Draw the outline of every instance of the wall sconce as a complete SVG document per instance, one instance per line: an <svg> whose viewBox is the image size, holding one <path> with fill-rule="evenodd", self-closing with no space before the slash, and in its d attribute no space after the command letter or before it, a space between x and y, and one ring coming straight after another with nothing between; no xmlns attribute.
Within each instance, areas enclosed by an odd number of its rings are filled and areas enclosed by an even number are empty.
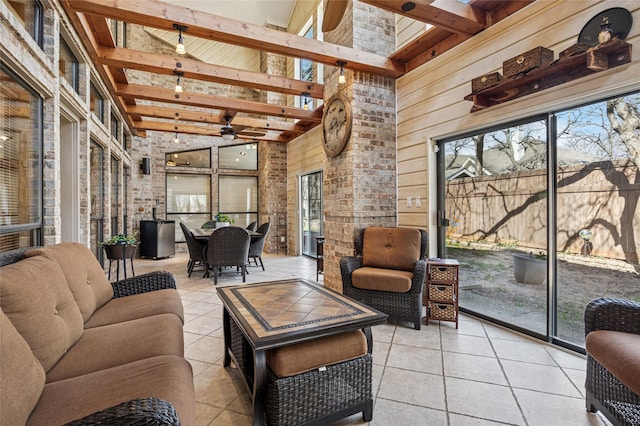
<svg viewBox="0 0 640 426"><path fill-rule="evenodd" d="M143 159L142 157L141 169L143 174L146 175L150 175L151 173L150 157L145 157Z"/></svg>
<svg viewBox="0 0 640 426"><path fill-rule="evenodd" d="M309 98L310 94L308 92L304 92L300 95L303 97L303 108L304 110L308 110L309 108Z"/></svg>
<svg viewBox="0 0 640 426"><path fill-rule="evenodd" d="M186 53L186 49L184 44L183 35L182 33L187 31L187 27L185 26L180 25L176 24L173 24L173 28L179 31L179 37L178 42L176 46L176 53L180 54L184 54Z"/></svg>
<svg viewBox="0 0 640 426"><path fill-rule="evenodd" d="M184 74L183 72L175 71L174 70L174 75L175 73L178 77L177 78L177 82L174 91L177 93L182 93L183 91L183 89L181 83L181 78Z"/></svg>
<svg viewBox="0 0 640 426"><path fill-rule="evenodd" d="M346 78L344 72L344 66L348 63L340 60L336 62L337 66L341 67L340 68L340 71L338 79L338 83L341 84L345 84L346 82Z"/></svg>
<svg viewBox="0 0 640 426"><path fill-rule="evenodd" d="M175 134L174 143L178 143L180 142L178 136L178 127L176 126L174 128L175 130Z"/></svg>

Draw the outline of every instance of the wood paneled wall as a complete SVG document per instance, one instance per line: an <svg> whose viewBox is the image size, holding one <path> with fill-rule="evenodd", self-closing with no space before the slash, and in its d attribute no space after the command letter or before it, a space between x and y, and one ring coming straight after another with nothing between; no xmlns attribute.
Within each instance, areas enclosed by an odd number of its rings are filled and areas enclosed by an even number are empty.
<svg viewBox="0 0 640 426"><path fill-rule="evenodd" d="M431 236L436 232L436 208L435 155L432 145L435 140L559 108L580 104L608 96L640 89L640 3L634 0L620 1L537 1L467 41L397 80L398 209L400 226L417 226L429 229ZM633 45L632 63L599 73L475 113L470 112L472 104L462 98L471 92L471 79L492 72L501 71L503 62L539 45L553 50L557 59L559 52L576 43L581 29L593 16L611 7L624 7L632 12L634 22L627 41ZM428 198L428 202L422 202L420 207L407 207L408 196ZM436 238L430 238L430 254L435 255Z"/></svg>

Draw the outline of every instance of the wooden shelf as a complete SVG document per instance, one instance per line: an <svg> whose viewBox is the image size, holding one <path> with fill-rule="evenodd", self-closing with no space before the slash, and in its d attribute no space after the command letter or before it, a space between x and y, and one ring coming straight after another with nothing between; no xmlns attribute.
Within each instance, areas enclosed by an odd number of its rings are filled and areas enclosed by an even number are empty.
<svg viewBox="0 0 640 426"><path fill-rule="evenodd" d="M501 81L496 85L468 95L463 99L474 102L471 112L481 110L496 105L530 94L534 93L608 69L613 68L631 62L631 45L615 37L607 42L588 49L584 52L569 56L562 57L555 61L520 75L512 76Z"/></svg>

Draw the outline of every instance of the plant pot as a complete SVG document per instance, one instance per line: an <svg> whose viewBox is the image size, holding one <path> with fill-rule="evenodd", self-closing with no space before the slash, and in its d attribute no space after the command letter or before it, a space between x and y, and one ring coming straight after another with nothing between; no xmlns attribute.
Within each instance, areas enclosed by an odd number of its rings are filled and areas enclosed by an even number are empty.
<svg viewBox="0 0 640 426"><path fill-rule="evenodd" d="M542 284L546 280L547 264L546 260L532 257L529 255L515 254L513 255L514 267L514 275L517 282L527 284Z"/></svg>
<svg viewBox="0 0 640 426"><path fill-rule="evenodd" d="M230 226L230 222L216 222L216 229L219 228L223 227Z"/></svg>
<svg viewBox="0 0 640 426"><path fill-rule="evenodd" d="M132 259L135 255L137 244L133 244L123 243L124 244L103 245L104 249L107 256L107 259L111 260Z"/></svg>

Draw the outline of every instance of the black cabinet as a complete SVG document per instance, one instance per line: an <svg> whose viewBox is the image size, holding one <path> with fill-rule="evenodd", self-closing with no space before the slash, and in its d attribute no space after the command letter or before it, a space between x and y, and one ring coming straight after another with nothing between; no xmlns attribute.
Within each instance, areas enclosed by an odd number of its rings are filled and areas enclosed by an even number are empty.
<svg viewBox="0 0 640 426"><path fill-rule="evenodd" d="M169 257L175 255L175 221L163 220L142 220L140 223L140 256L144 258L151 258L156 259Z"/></svg>

